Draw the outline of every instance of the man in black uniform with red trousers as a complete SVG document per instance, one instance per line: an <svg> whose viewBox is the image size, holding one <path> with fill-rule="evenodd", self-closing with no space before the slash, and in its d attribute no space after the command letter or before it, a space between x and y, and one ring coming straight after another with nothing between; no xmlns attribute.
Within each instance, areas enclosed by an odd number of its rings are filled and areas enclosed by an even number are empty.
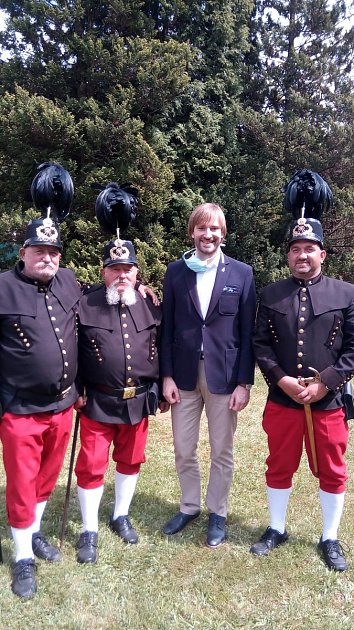
<svg viewBox="0 0 354 630"><path fill-rule="evenodd" d="M128 512L138 479L141 465L145 460L145 448L148 431L148 415L155 414L158 402L158 360L157 337L161 319L161 309L153 303L150 297L145 298L135 289L138 269L133 243L118 238L105 245L102 272L104 283L87 291L81 299L79 314L79 380L84 389L83 397L79 399L77 407L81 408L80 421L80 431L81 445L75 469L83 524L78 544L77 560L81 563L95 563L97 558L98 530L98 511L104 488L104 476L108 466L110 445L113 444L112 456L116 466L114 482L115 488L115 502L109 525L113 532L127 544L138 543L138 536L131 523ZM160 409L166 411L170 405L161 402Z"/></svg>
<svg viewBox="0 0 354 630"><path fill-rule="evenodd" d="M297 173L288 185L286 203L295 218L299 208L302 214L291 224L288 242L288 262L292 277L270 284L262 291L254 337L254 344L256 359L269 387L268 398L263 417L263 428L267 434L269 451L266 475L270 525L249 551L261 557L289 539L285 528L287 507L294 474L299 466L304 440L311 472L319 479L319 491L323 524L322 534L318 546L329 569L344 571L347 565L338 537L338 530L343 510L347 473L344 457L348 441L348 428L344 412L341 389L354 375L354 288L352 284L322 275L321 266L326 257L322 227L317 217L331 203L331 192L318 174L305 170Z"/></svg>
<svg viewBox="0 0 354 630"><path fill-rule="evenodd" d="M41 532L41 522L44 510L58 478L71 432L73 405L77 398L75 380L77 369L77 346L76 315L81 292L73 272L59 267L62 247L57 221L63 220L68 215L73 195L73 184L69 173L58 164L48 163L41 165L31 187L33 202L42 213L42 218L31 220L26 229L24 243L20 250L20 260L13 269L0 274L0 417L0 436L3 447L3 458L6 475L6 503L8 520L15 545L15 560L12 570L12 591L20 597L31 598L37 590L34 556L51 562L60 561L60 552L46 540Z"/></svg>
<svg viewBox="0 0 354 630"><path fill-rule="evenodd" d="M20 260L13 270L0 274L0 400L2 408L0 435L3 446L3 457L6 474L6 502L8 519L16 549L12 586L13 593L21 597L31 597L36 591L34 555L49 561L60 561L59 551L45 540L41 532L41 520L47 501L53 490L63 462L71 431L73 406L77 398L77 391L74 383L77 366L76 312L81 291L73 272L59 267L62 246L58 227L50 218L32 220L27 227L24 244L20 251Z"/></svg>

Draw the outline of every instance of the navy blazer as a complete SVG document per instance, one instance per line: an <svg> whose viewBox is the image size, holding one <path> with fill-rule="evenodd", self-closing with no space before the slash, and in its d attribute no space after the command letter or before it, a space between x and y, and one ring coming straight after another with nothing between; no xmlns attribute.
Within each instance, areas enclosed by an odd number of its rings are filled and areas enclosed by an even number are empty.
<svg viewBox="0 0 354 630"><path fill-rule="evenodd" d="M238 383L254 383L254 356L252 346L252 335L256 306L256 298L252 267L222 254L218 267L214 286L207 314L204 320L201 313L196 284L196 273L190 270L182 259L168 265L164 280L162 338L160 357L161 373L162 377L171 376L179 389L190 391L196 389L201 348L203 347L207 385L210 392L216 394L231 394Z"/></svg>

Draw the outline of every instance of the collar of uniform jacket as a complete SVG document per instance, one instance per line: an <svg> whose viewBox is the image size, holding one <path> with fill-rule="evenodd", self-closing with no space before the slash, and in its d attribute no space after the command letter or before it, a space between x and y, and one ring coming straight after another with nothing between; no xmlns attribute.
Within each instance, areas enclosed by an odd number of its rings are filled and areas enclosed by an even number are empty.
<svg viewBox="0 0 354 630"><path fill-rule="evenodd" d="M88 289L82 299L82 304L87 304L91 309L85 308L79 309L80 317L80 322L84 325L110 330L114 330L116 327L117 314L122 307L119 305L108 305L106 299L106 289L105 285L101 284ZM130 307L126 307L129 311L137 331L145 330L149 326L160 325L162 316L161 308L155 306L149 297L144 298L136 291L137 298L137 302ZM99 317L97 314L97 309L99 309Z"/></svg>
<svg viewBox="0 0 354 630"><path fill-rule="evenodd" d="M352 285L336 279L325 276L321 274L318 278L313 280L311 284L307 284L306 288L311 301L313 312L315 316L333 310L347 308L348 304L351 300L352 292ZM298 298L299 288L304 286L303 282L293 277L291 277L275 284L269 285L272 290L268 292L266 288L262 293L262 304L266 307L270 307L274 310L280 313L286 314L293 309L294 301ZM339 291L339 285L342 290Z"/></svg>

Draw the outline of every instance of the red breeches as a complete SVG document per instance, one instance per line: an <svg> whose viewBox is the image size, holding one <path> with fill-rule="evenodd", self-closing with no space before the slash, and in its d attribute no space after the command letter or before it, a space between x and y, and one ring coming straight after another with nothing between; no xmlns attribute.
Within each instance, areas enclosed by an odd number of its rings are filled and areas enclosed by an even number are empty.
<svg viewBox="0 0 354 630"><path fill-rule="evenodd" d="M0 425L0 436L3 446L3 458L7 481L6 486L6 501L8 520L10 526L18 528L28 528L35 520L36 504L47 500L53 491L63 463L71 431L72 423L73 407L71 406L62 412L55 414L45 412L22 416L6 412L3 416Z"/></svg>
<svg viewBox="0 0 354 630"><path fill-rule="evenodd" d="M103 485L105 473L108 467L110 446L113 442L112 460L116 462L116 471L123 474L132 475L139 473L141 464L145 462L145 450L148 432L148 418L144 417L137 425L131 425L104 423L93 420L81 413L80 420L80 432L81 446L75 468L78 485L85 489L92 489Z"/></svg>
<svg viewBox="0 0 354 630"><path fill-rule="evenodd" d="M284 489L292 486L292 478L299 466L303 449L304 441L310 468L314 475L313 463L306 422L304 409L296 409L287 407L268 401L265 407L262 426L268 437L269 456L266 461L267 465L266 478L267 485L272 488ZM344 412L342 408L330 410L312 410L313 423L318 465L318 475L320 488L327 492L336 494L344 492L347 478L346 465L344 459L348 441L348 425L344 418Z"/></svg>

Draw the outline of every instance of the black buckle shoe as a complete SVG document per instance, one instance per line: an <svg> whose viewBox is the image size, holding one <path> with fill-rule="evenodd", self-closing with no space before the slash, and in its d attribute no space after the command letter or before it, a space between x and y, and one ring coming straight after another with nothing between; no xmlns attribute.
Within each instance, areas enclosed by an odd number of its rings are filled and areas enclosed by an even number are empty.
<svg viewBox="0 0 354 630"><path fill-rule="evenodd" d="M325 561L329 569L336 571L345 571L347 568L347 562L346 562L343 549L340 543L337 539L333 540L329 539L323 541L321 536L318 546L322 553Z"/></svg>
<svg viewBox="0 0 354 630"><path fill-rule="evenodd" d="M80 536L77 545L77 561L80 563L96 563L97 557L98 533L90 531L84 531Z"/></svg>
<svg viewBox="0 0 354 630"><path fill-rule="evenodd" d="M209 548L216 548L226 540L226 532L225 527L226 517L223 517L214 513L209 513L209 519L207 535L207 541L206 543Z"/></svg>
<svg viewBox="0 0 354 630"><path fill-rule="evenodd" d="M281 544L285 543L289 537L286 531L282 534L278 531L269 527L268 527L259 540L250 548L250 552L256 555L263 556L268 555L270 551L271 551Z"/></svg>
<svg viewBox="0 0 354 630"><path fill-rule="evenodd" d="M135 530L132 526L129 517L126 515L123 516L120 516L115 519L111 515L109 522L109 526L112 531L122 538L124 542L131 544L137 544L139 539Z"/></svg>
<svg viewBox="0 0 354 630"><path fill-rule="evenodd" d="M33 558L22 559L14 563L12 567L12 576L13 580L11 586L13 593L20 597L29 599L33 597L37 590L37 586L35 574L35 562Z"/></svg>
<svg viewBox="0 0 354 630"><path fill-rule="evenodd" d="M51 562L57 562L61 560L61 555L58 549L52 545L44 538L40 532L35 532L37 533L32 534L32 547L34 554L39 558Z"/></svg>
<svg viewBox="0 0 354 630"><path fill-rule="evenodd" d="M199 517L200 511L194 514L187 514L180 511L170 519L164 526L162 530L164 534L168 535L172 535L177 533L181 531L192 521Z"/></svg>

